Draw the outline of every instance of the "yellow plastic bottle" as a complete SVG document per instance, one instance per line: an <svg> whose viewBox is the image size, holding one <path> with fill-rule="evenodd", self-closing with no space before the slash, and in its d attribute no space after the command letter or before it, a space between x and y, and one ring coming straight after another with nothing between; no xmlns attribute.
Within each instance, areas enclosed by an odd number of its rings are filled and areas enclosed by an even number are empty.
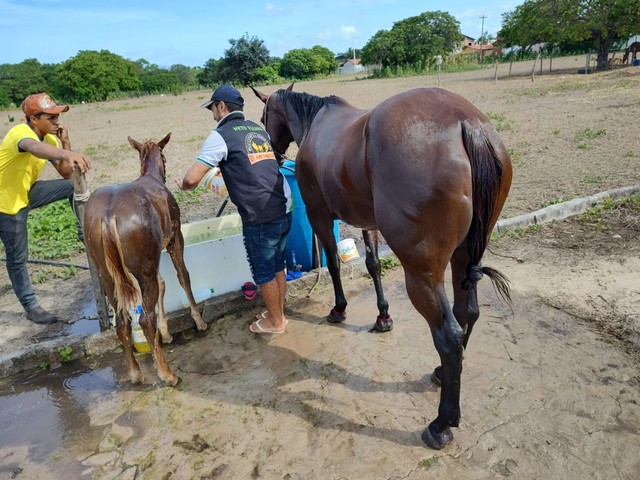
<svg viewBox="0 0 640 480"><path fill-rule="evenodd" d="M144 334L144 332L139 322L139 318L142 312L142 308L140 304L135 308L130 309L131 322L132 340L133 345L135 350L139 353L147 353L151 351L150 346Z"/></svg>

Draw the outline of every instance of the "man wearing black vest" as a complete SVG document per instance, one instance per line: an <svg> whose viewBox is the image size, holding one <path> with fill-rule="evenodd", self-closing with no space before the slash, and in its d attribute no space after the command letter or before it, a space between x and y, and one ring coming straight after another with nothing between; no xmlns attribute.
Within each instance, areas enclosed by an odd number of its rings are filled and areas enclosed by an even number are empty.
<svg viewBox="0 0 640 480"><path fill-rule="evenodd" d="M201 106L212 111L217 126L206 139L196 160L181 181L177 181L179 188L186 190L193 190L211 169L219 167L231 200L237 208L242 221L244 242L254 281L259 286L267 311L259 315L250 327L251 332L258 334L279 334L285 331L287 320L284 314L284 307L286 284L284 251L287 236L291 227L291 196L288 184L281 172L266 131L259 125L245 119L243 112L244 100L239 91L226 83L213 92L211 99Z"/></svg>

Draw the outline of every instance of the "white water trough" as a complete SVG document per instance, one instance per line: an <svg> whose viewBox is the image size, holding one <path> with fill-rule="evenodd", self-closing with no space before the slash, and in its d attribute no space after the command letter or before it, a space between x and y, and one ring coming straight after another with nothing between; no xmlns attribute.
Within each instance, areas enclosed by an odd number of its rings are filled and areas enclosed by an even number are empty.
<svg viewBox="0 0 640 480"><path fill-rule="evenodd" d="M239 290L245 282L253 281L243 242L241 218L237 213L220 217L184 224L181 229L185 240L184 258L186 267L190 275L192 290L197 304L211 297ZM166 284L166 291L164 301L165 309L167 313L189 307L185 293L179 283L175 269L167 252L163 250L160 261L160 272Z"/></svg>

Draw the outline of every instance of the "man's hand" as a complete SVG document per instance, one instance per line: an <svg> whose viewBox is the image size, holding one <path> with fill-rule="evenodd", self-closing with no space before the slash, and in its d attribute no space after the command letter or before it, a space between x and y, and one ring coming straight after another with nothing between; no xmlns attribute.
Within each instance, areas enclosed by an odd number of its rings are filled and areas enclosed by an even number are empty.
<svg viewBox="0 0 640 480"><path fill-rule="evenodd" d="M56 130L56 135L60 140L62 144L62 147L66 149L70 149L70 141L67 128L63 126L59 126L57 132Z"/></svg>
<svg viewBox="0 0 640 480"><path fill-rule="evenodd" d="M83 153L76 152L65 150L64 157L66 161L70 162L72 166L75 164L80 168L81 172L85 173L92 168L92 164L89 158Z"/></svg>

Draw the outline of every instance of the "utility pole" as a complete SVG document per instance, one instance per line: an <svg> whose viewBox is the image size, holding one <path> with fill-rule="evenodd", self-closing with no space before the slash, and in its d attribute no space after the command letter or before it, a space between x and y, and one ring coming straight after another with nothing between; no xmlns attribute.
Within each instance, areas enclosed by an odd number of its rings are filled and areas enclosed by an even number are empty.
<svg viewBox="0 0 640 480"><path fill-rule="evenodd" d="M483 60L483 56L484 50L483 51L484 35L484 20L486 17L486 15L482 15L484 16L478 17L482 19L481 35L480 39L481 55L481 61Z"/></svg>

